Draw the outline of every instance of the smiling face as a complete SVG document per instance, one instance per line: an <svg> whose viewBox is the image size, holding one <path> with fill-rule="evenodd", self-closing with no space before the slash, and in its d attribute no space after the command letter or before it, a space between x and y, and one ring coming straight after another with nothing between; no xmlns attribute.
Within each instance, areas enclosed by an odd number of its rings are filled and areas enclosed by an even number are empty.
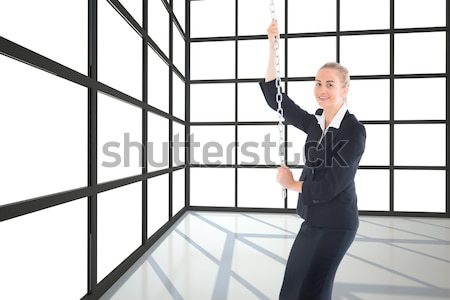
<svg viewBox="0 0 450 300"><path fill-rule="evenodd" d="M326 109L330 109L335 110L339 109L343 102L348 92L348 87L345 87L344 84L343 79L339 71L334 69L328 68L322 68L317 72L314 91L315 96L318 103L321 108Z"/></svg>

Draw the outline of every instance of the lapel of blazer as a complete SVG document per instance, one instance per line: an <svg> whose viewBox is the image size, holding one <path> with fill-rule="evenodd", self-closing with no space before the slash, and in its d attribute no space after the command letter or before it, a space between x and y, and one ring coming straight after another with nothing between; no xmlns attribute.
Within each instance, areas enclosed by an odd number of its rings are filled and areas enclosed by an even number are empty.
<svg viewBox="0 0 450 300"><path fill-rule="evenodd" d="M333 127L329 127L328 131L323 138L320 145L319 143L322 133L322 131L319 123L314 124L314 126L310 127L310 130L308 134L309 137L308 140L314 143L308 147L306 155L306 167L314 167L312 163L316 159L325 159L326 154L325 152L331 151L335 147L337 143L341 138L343 130L349 120L349 111L347 110L341 123L339 129ZM316 115L320 115L323 110L319 108L316 112ZM309 147L313 147L310 152ZM326 149L323 148L325 145Z"/></svg>
<svg viewBox="0 0 450 300"><path fill-rule="evenodd" d="M349 116L349 112L348 109L345 113L341 123L338 129L331 127L330 126L329 130L331 129L333 130L332 141L331 145L336 145L337 142L340 138L342 134L343 128L348 120Z"/></svg>
<svg viewBox="0 0 450 300"><path fill-rule="evenodd" d="M345 113L344 118L343 118L339 128L329 127L327 132L321 142L322 146L326 140L326 143L327 147L334 147L342 134L342 131L343 127L348 120L349 116L349 112L348 109ZM322 133L322 131L320 126L317 122L317 126L315 126L314 138L315 138L317 142L319 141ZM319 112L320 115L323 110L321 109L315 113Z"/></svg>

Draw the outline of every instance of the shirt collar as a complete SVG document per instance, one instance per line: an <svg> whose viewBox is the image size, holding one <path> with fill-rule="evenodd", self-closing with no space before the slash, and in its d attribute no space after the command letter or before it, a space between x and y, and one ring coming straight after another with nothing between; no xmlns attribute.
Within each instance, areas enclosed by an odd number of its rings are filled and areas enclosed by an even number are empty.
<svg viewBox="0 0 450 300"><path fill-rule="evenodd" d="M345 115L347 110L347 106L345 102L344 102L336 114L333 118L329 125L329 127L333 127L337 129L339 129L341 123ZM320 126L323 132L325 129L325 116L323 113L323 109L318 109L316 112L315 116L317 120L317 122Z"/></svg>

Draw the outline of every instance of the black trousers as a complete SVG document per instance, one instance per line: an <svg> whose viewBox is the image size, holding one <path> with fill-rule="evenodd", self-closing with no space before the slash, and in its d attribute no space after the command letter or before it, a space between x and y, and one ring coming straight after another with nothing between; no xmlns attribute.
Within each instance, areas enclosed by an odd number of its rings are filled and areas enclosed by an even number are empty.
<svg viewBox="0 0 450 300"><path fill-rule="evenodd" d="M341 261L354 239L356 234L357 229L351 230L316 227L311 226L303 222L294 242L287 262L284 279L280 293L280 300L331 300L334 279L336 272Z"/></svg>

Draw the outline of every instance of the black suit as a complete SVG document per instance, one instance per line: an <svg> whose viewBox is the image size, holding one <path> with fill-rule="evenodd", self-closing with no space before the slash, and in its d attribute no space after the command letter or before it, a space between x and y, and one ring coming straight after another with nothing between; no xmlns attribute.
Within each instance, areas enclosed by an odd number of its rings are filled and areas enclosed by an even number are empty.
<svg viewBox="0 0 450 300"><path fill-rule="evenodd" d="M284 117L287 123L292 125L308 134L304 149L306 162L299 180L303 181L302 191L298 196L297 212L304 220L291 250L279 299L331 299L332 287L335 273L340 262L354 239L359 223L354 178L365 147L366 132L363 124L358 121L354 115L346 111L339 128L330 127L321 141L322 130L315 116L302 109L283 93L282 104ZM259 83L268 104L272 109L277 110L275 79L266 83L263 79ZM318 109L315 115L321 115L324 110Z"/></svg>

